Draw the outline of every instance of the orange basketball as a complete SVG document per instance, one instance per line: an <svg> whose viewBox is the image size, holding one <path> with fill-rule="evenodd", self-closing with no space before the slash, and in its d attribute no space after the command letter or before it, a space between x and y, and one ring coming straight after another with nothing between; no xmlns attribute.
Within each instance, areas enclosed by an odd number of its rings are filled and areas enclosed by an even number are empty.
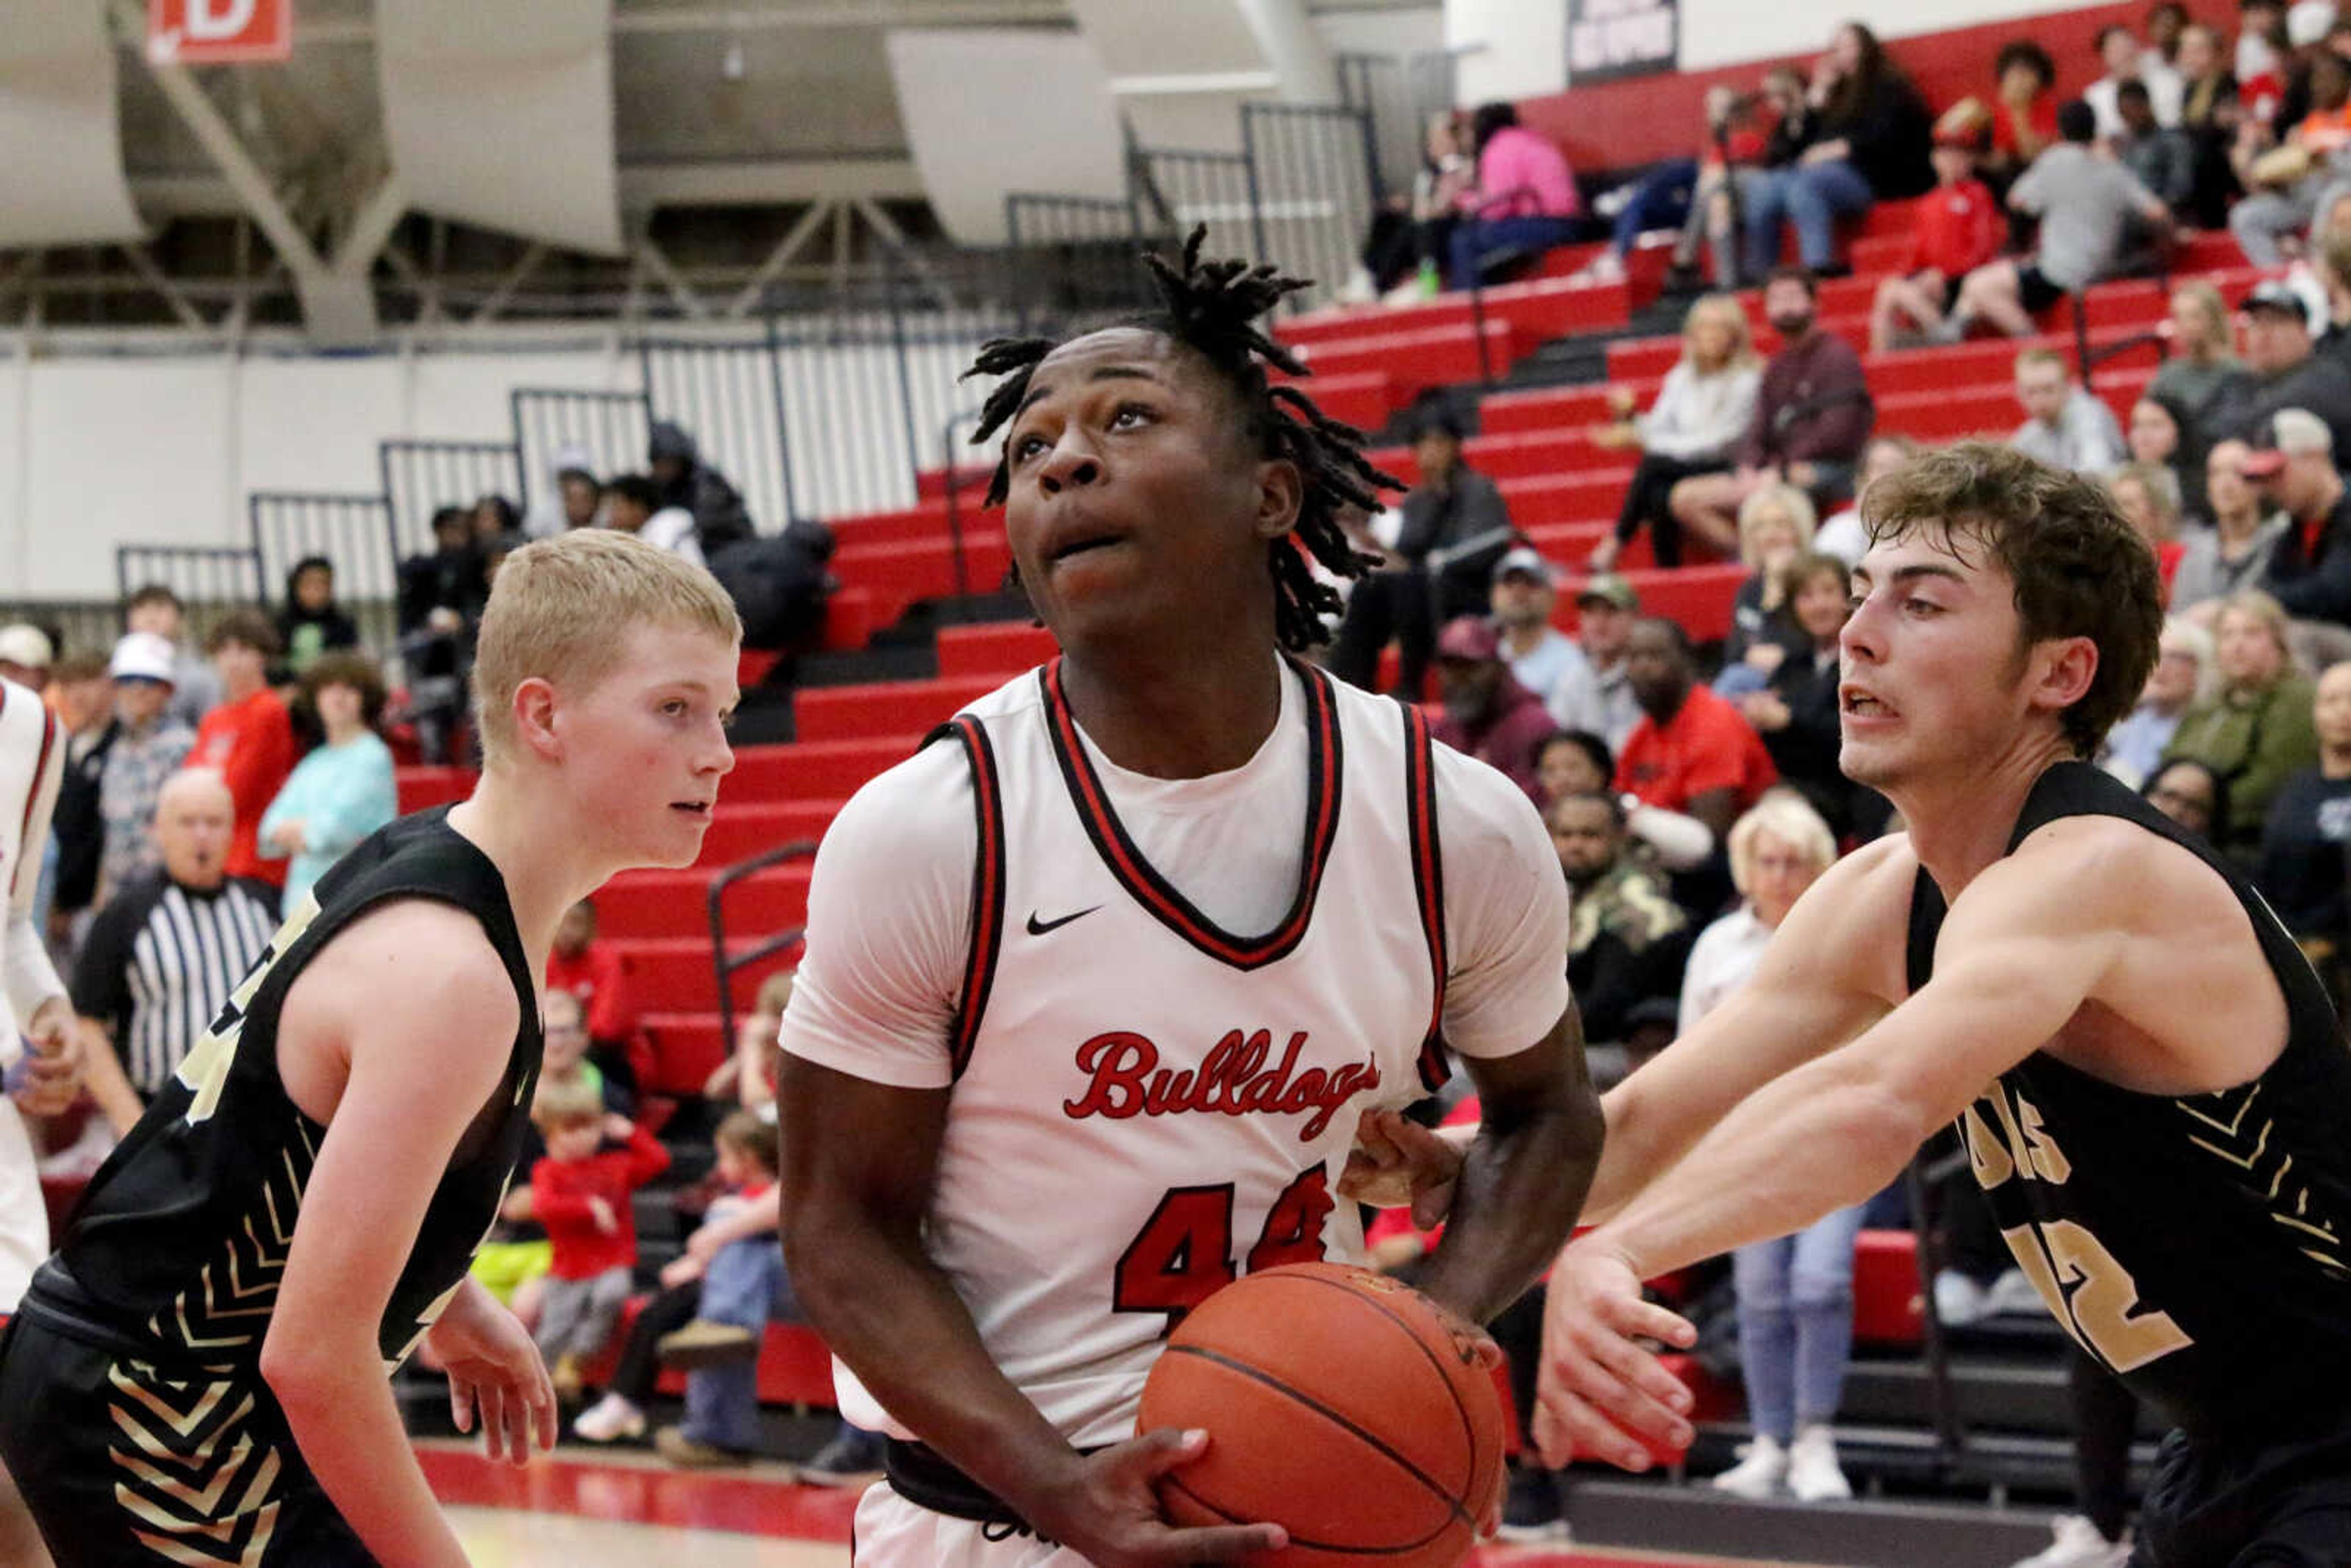
<svg viewBox="0 0 2351 1568"><path fill-rule="evenodd" d="M1160 1485L1164 1508L1179 1525L1275 1521L1290 1533L1287 1549L1247 1560L1264 1568L1332 1568L1354 1563L1393 1568L1452 1568L1466 1559L1503 1464L1504 1422L1491 1373L1463 1355L1433 1303L1408 1287L1365 1270L1318 1261L1268 1270L1219 1290L1177 1327L1145 1384L1139 1427L1204 1428L1211 1437L1204 1458L1170 1474Z"/></svg>

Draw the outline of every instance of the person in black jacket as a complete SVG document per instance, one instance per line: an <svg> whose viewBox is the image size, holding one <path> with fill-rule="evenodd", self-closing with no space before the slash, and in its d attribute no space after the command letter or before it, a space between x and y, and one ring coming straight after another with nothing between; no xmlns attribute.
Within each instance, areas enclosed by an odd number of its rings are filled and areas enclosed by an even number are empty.
<svg viewBox="0 0 2351 1568"><path fill-rule="evenodd" d="M702 459L695 438L673 422L662 421L651 426L647 467L661 491L661 506L686 508L695 517L696 538L705 559L714 559L722 548L753 537L756 530L739 492L723 475Z"/></svg>
<svg viewBox="0 0 2351 1568"><path fill-rule="evenodd" d="M1450 414L1435 411L1423 417L1414 449L1421 480L1401 503L1401 523L1388 566L1356 581L1327 664L1333 674L1369 690L1381 652L1392 638L1398 643L1402 661L1398 691L1416 698L1428 666L1437 627L1464 615L1483 615L1488 609L1494 567L1515 539L1504 498L1491 478L1468 467L1462 456L1463 431Z"/></svg>
<svg viewBox="0 0 2351 1568"><path fill-rule="evenodd" d="M1741 712L1759 733L1783 780L1802 793L1840 838L1854 829L1855 785L1840 771L1839 638L1848 615L1850 570L1836 557L1809 552L1797 556L1781 570L1781 596L1806 641L1772 669L1766 688L1739 699Z"/></svg>
<svg viewBox="0 0 2351 1568"><path fill-rule="evenodd" d="M1782 219L1795 225L1802 264L1817 273L1834 267L1836 222L1865 212L1876 202L1920 195L1934 183L1930 162L1932 119L1916 89L1886 54L1872 30L1856 21L1840 26L1828 50L1817 63L1809 98L1817 113L1810 141L1794 165L1753 182L1744 215L1748 277L1766 275L1779 258Z"/></svg>
<svg viewBox="0 0 2351 1568"><path fill-rule="evenodd" d="M324 555L311 555L297 562L286 576L286 600L275 617L287 672L298 678L322 653L360 645L358 626L336 601L334 567Z"/></svg>
<svg viewBox="0 0 2351 1568"><path fill-rule="evenodd" d="M2304 409L2287 409L2275 413L2262 432L2262 444L2245 458L2243 471L2269 500L2288 516L2289 526L2273 547L2261 583L2293 617L2351 627L2351 497L2337 468L2332 434L2325 422Z"/></svg>

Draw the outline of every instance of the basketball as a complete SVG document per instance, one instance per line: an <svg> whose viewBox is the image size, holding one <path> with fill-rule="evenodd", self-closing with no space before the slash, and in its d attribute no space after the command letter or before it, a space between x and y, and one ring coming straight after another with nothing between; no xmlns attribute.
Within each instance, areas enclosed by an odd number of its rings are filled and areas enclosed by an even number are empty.
<svg viewBox="0 0 2351 1568"><path fill-rule="evenodd" d="M1405 1285L1360 1269L1319 1262L1280 1267L1249 1276L1218 1291L1179 1324L1147 1381L1140 1410L1140 1429L1198 1427L1211 1434L1207 1454L1161 1481L1163 1506L1179 1525L1276 1521L1291 1536L1286 1550L1247 1559L1268 1568L1324 1568L1373 1562L1393 1568L1450 1568L1465 1560L1503 1465L1504 1422L1491 1373L1463 1355L1436 1305Z"/></svg>

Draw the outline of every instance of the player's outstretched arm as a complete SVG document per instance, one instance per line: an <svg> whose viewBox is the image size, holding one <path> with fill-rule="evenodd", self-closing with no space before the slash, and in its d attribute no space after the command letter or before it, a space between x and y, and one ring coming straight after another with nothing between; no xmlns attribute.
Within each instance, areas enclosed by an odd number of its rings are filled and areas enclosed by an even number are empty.
<svg viewBox="0 0 2351 1568"><path fill-rule="evenodd" d="M285 1411L294 1439L321 1487L376 1560L426 1568L460 1568L467 1560L416 1466L385 1375L378 1336L384 1312L443 1171L501 1082L519 1019L512 983L475 920L447 905L414 901L388 905L356 923L321 950L289 990L280 1019L277 1059L290 1095L327 1127L308 1181L259 1367Z"/></svg>
<svg viewBox="0 0 2351 1568"><path fill-rule="evenodd" d="M1541 1397L1536 1436L1548 1463L1583 1454L1624 1462L1624 1429L1663 1432L1664 1414L1640 1385L1651 1358L1632 1341L1644 1328L1627 1321L1641 1281L1753 1241L1791 1234L1832 1211L1866 1200L1896 1177L1927 1136L1959 1115L1991 1080L2048 1042L2118 966L2148 893L2112 865L2114 833L2145 834L2126 825L2059 825L1982 873L1955 903L1938 941L1935 978L1848 1044L1774 1078L1737 1104L1677 1164L1630 1198L1614 1217L1566 1248L1552 1276L1546 1315ZM1900 946L1900 923L1878 941Z"/></svg>
<svg viewBox="0 0 2351 1568"><path fill-rule="evenodd" d="M1198 1434L1155 1433L1090 1456L1079 1454L990 1361L967 1310L921 1245L950 1092L894 1087L841 1072L787 1052L778 1084L785 1167L778 1184L782 1242L795 1291L814 1327L883 1406L951 1462L1003 1499L1036 1530L1102 1568L1155 1568L1229 1560L1287 1543L1279 1526L1177 1530L1161 1521L1153 1483L1160 1474L1199 1455L1206 1440Z"/></svg>

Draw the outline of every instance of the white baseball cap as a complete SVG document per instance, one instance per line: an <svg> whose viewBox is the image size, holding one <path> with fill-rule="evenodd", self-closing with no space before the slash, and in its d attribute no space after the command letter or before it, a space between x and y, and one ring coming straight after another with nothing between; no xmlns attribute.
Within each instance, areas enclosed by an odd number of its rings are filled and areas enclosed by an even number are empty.
<svg viewBox="0 0 2351 1568"><path fill-rule="evenodd" d="M133 632L120 638L110 661L110 675L115 680L141 679L175 685L174 649L171 642L153 632Z"/></svg>
<svg viewBox="0 0 2351 1568"><path fill-rule="evenodd" d="M46 670L53 662L54 651L48 636L37 627L26 622L16 622L0 629L0 662L35 670Z"/></svg>

